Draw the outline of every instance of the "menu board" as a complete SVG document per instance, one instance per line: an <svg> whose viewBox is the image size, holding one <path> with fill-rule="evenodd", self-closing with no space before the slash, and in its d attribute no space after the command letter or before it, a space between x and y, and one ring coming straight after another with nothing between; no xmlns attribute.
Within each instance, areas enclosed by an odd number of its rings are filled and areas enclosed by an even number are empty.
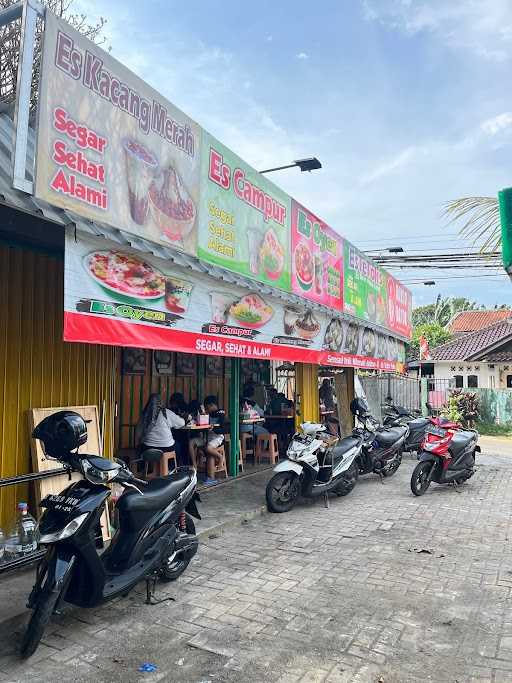
<svg viewBox="0 0 512 683"><path fill-rule="evenodd" d="M343 239L310 211L296 202L292 200L292 216L291 220L292 242L291 265L292 283L292 291L301 296L339 311L343 311Z"/></svg>
<svg viewBox="0 0 512 683"><path fill-rule="evenodd" d="M43 200L90 219L198 257L205 262L286 292L292 292L303 299L305 307L313 302L385 328L397 335L411 336L411 293L311 212L250 166L129 70L50 11L46 12L40 91L41 110L38 118L35 195ZM315 324L306 319L306 325L315 330ZM106 267L115 268L110 260Z"/></svg>
<svg viewBox="0 0 512 683"><path fill-rule="evenodd" d="M344 246L344 311L349 314L358 318L369 321L382 326L386 326L387 320L387 302L386 273L369 258L363 254L345 239Z"/></svg>
<svg viewBox="0 0 512 683"><path fill-rule="evenodd" d="M38 125L35 193L40 198L90 219L99 221L191 254L196 254L200 175L201 130L196 123L125 67L53 14L46 11L42 72L39 100L44 103Z"/></svg>
<svg viewBox="0 0 512 683"><path fill-rule="evenodd" d="M66 235L65 256L64 339L68 341L103 343L119 346L130 346L182 352L316 363L395 371L402 360L402 346L394 338L359 324L318 312L304 299L304 305L285 305L280 299L221 281L208 275L180 268L171 262L99 239L70 232Z"/></svg>
<svg viewBox="0 0 512 683"><path fill-rule="evenodd" d="M199 234L198 255L201 259L286 291L290 291L289 255L291 198L256 171L213 137L204 132L202 158L202 197L199 221Z"/></svg>

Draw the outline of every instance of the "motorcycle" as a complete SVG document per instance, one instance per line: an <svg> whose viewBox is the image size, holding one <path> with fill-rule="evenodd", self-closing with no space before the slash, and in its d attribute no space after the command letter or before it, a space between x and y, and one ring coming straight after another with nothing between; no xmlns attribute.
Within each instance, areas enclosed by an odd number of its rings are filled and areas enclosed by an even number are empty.
<svg viewBox="0 0 512 683"><path fill-rule="evenodd" d="M392 476L398 469L402 460L402 455L409 432L409 426L383 427L370 415L368 405L365 399L358 397L351 402L350 408L352 413L363 426L363 445L358 458L359 474L376 473L383 477Z"/></svg>
<svg viewBox="0 0 512 683"><path fill-rule="evenodd" d="M428 428L433 424L440 426L448 420L442 417L423 417L417 415L419 411L414 410L412 411L393 404L388 404L387 409L387 413L383 421L384 426L400 426L407 425L409 428L409 434L406 439L404 447L404 452L413 452L417 453L420 451ZM431 406L427 403L427 407L431 415Z"/></svg>
<svg viewBox="0 0 512 683"><path fill-rule="evenodd" d="M439 484L450 484L458 485L469 479L474 473L476 453L482 451L477 444L479 434L474 430L463 430L459 424L448 420L433 419L431 426L427 429L421 452L418 454L419 462L412 473L410 486L413 494L417 496L423 495L428 489L432 481Z"/></svg>
<svg viewBox="0 0 512 683"><path fill-rule="evenodd" d="M85 478L72 484L59 494L46 496L40 504L44 511L39 524L40 544L46 547L46 554L38 566L35 584L26 604L33 612L21 643L21 656L27 658L35 652L53 613L57 613L63 601L82 607L95 607L118 596L125 596L142 580L146 580L146 600L151 605L156 580L173 581L183 573L197 551L198 541L191 515L200 519L196 504L199 497L196 491L197 475L193 468L180 468L167 477L156 478L148 482L136 478L124 463L77 452L78 448L87 442L87 428L80 414L69 411L59 411L43 420L34 430L33 437L41 440L46 456L64 464L68 472L80 472ZM108 549L99 556L94 542L105 502L112 492L107 484L118 483L125 489L116 504L119 526Z"/></svg>
<svg viewBox="0 0 512 683"><path fill-rule="evenodd" d="M356 460L360 452L363 442L362 430L354 430L353 434L341 440L328 433L324 425L304 422L301 426L302 431L295 434L287 450L286 459L276 465L273 476L269 481L266 488L266 498L268 511L279 513L290 511L300 496L314 498L322 495L326 496L332 492L339 496L348 495L357 483L358 467Z"/></svg>

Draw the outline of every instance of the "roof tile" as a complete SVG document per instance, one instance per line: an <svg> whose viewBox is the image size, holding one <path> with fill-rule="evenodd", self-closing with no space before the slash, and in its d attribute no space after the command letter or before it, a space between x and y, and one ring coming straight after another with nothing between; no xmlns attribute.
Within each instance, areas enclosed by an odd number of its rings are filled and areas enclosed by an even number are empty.
<svg viewBox="0 0 512 683"><path fill-rule="evenodd" d="M505 342L510 336L512 339L512 316L508 319L502 321L478 331L464 335L437 347L431 349L432 360L436 361L445 360L464 360L486 349L502 340Z"/></svg>
<svg viewBox="0 0 512 683"><path fill-rule="evenodd" d="M478 331L512 316L512 310L506 309L501 310L488 310L462 311L456 314L448 324L447 328L452 334L456 334L468 332Z"/></svg>

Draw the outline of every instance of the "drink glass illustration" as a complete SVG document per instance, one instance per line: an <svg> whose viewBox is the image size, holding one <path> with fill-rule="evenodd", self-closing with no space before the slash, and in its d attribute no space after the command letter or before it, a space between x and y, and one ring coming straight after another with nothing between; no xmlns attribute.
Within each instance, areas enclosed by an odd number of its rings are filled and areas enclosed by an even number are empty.
<svg viewBox="0 0 512 683"><path fill-rule="evenodd" d="M262 239L261 233L254 227L248 227L247 235L249 256L249 265L250 271L253 275L257 275L259 273L260 265L260 251Z"/></svg>
<svg viewBox="0 0 512 683"><path fill-rule="evenodd" d="M222 292L210 292L211 304L212 322L220 324L221 323L227 323L227 318L228 310L233 301L231 297Z"/></svg>
<svg viewBox="0 0 512 683"><path fill-rule="evenodd" d="M140 143L132 139L124 139L123 144L125 156L130 212L132 218L137 225L142 225L146 222L149 211L149 188L157 170L158 164L156 157Z"/></svg>

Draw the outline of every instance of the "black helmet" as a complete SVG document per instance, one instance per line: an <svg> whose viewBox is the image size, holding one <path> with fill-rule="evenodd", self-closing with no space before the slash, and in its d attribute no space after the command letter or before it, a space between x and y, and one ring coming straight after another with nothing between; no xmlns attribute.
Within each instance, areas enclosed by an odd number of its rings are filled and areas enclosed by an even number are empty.
<svg viewBox="0 0 512 683"><path fill-rule="evenodd" d="M75 412L63 410L55 413L42 420L35 428L32 435L33 437L42 441L44 445L45 453L51 457L58 458L64 456L77 449L87 441L87 429L86 424L82 416Z"/></svg>
<svg viewBox="0 0 512 683"><path fill-rule="evenodd" d="M363 416L369 412L369 407L367 402L365 398L359 397L355 397L352 401L350 405L350 409L353 415L358 416Z"/></svg>

